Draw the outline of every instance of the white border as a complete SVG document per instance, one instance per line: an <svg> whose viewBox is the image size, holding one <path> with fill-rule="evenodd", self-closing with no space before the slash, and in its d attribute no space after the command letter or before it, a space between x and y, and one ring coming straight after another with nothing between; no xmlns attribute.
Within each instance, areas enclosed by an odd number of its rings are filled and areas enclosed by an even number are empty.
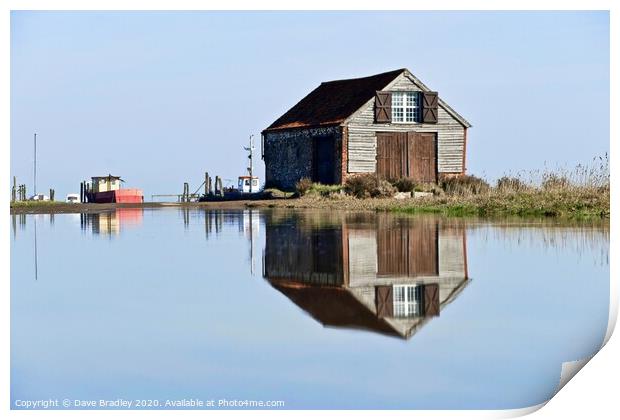
<svg viewBox="0 0 620 420"><path fill-rule="evenodd" d="M543 405L516 410L484 411L346 411L264 411L254 412L232 411L176 411L172 412L104 411L9 411L10 392L9 325L10 304L9 281L10 276L9 261L9 221L6 217L0 226L2 268L5 274L2 278L4 290L1 294L1 333L6 339L0 350L2 356L0 388L0 413L12 418L44 417L49 418L132 418L137 417L160 418L164 417L227 418L244 415L259 419L290 418L343 417L360 419L381 417L404 418L418 417L425 418L500 418L520 416L536 411L535 418L580 418L599 419L616 418L619 412L617 405L619 340L611 336L616 322L618 307L618 278L614 263L616 255L613 243L610 250L610 315L605 347L584 367L577 380L562 383L560 392L541 410L537 411ZM43 0L5 0L0 3L1 16L0 53L5 59L0 69L3 97L0 107L0 128L2 132L0 160L4 177L2 196L8 208L10 169L10 117L10 77L9 73L10 47L10 10L241 10L377 10L378 6L383 10L611 10L611 69L610 138L618 140L618 124L614 116L618 116L618 86L617 82L618 64L619 2L612 0L579 1L575 0L470 0L384 0L380 2L365 0L350 1L328 0L303 0L297 1L273 0L256 1L246 0L232 0L225 2L209 2L197 0L94 0L90 1L70 0L47 1ZM568 363L563 372L564 380L583 367L583 363ZM612 194L612 216L618 211L617 201ZM613 168L615 142L610 143L610 156ZM612 219L611 238L617 237L617 228ZM616 177L612 170L612 184Z"/></svg>

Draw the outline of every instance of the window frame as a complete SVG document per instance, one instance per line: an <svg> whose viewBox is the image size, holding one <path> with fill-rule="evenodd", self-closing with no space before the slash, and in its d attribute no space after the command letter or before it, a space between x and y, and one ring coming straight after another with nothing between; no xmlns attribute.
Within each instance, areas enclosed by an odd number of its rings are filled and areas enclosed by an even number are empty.
<svg viewBox="0 0 620 420"><path fill-rule="evenodd" d="M392 94L391 104L392 112L391 118L393 123L398 124L417 124L421 123L421 95L419 91L394 91ZM396 118L397 110L400 110L403 119L399 122ZM394 104L397 96L401 97L401 105L397 106ZM407 121L407 111L411 109L412 121ZM408 99L409 95L413 95L413 105L408 105Z"/></svg>
<svg viewBox="0 0 620 420"><path fill-rule="evenodd" d="M421 284L393 284L393 290L392 297L393 313L395 318L414 318L422 316L422 291ZM397 289L402 288L403 300L401 301L397 299Z"/></svg>

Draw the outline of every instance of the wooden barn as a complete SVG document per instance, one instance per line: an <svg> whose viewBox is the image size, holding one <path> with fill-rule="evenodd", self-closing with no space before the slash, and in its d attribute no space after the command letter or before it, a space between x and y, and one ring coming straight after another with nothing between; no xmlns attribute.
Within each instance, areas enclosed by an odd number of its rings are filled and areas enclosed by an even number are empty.
<svg viewBox="0 0 620 420"><path fill-rule="evenodd" d="M332 81L322 83L262 132L262 155L266 169L266 186L291 190L302 177L324 184L341 184L350 176L363 173L376 173L388 179L410 177L419 182L429 183L436 182L439 176L458 176L465 173L467 133L470 123L443 101L437 92L430 89L405 68L363 78Z"/></svg>

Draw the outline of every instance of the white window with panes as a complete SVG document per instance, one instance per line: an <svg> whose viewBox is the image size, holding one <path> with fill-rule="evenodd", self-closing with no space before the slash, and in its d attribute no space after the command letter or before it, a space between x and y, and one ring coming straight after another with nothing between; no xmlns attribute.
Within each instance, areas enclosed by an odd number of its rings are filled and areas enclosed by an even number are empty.
<svg viewBox="0 0 620 420"><path fill-rule="evenodd" d="M392 92L392 122L403 123L408 123L419 122L421 114L420 105L420 97L419 92Z"/></svg>
<svg viewBox="0 0 620 420"><path fill-rule="evenodd" d="M393 312L395 317L400 318L416 317L421 315L421 288L416 285L393 285Z"/></svg>

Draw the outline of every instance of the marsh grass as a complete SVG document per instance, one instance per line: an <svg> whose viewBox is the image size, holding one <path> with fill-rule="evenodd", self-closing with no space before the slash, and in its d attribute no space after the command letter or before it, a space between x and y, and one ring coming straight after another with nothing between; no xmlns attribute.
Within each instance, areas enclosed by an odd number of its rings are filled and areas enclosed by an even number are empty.
<svg viewBox="0 0 620 420"><path fill-rule="evenodd" d="M314 183L308 191L310 194L314 193L325 197L340 193L343 191L343 187L340 185L326 185L318 183Z"/></svg>
<svg viewBox="0 0 620 420"><path fill-rule="evenodd" d="M11 208L25 208L46 207L50 207L60 205L66 205L70 204L62 201L54 201L32 200L26 201L19 201L11 202L10 205Z"/></svg>
<svg viewBox="0 0 620 420"><path fill-rule="evenodd" d="M507 215L530 216L559 216L577 218L610 217L610 190L609 159L607 155L595 158L589 165L579 165L571 171L560 168L507 175L500 178L492 188L482 179L471 176L449 180L443 183L445 196L423 199L394 208L395 211L412 213L423 212L433 212L461 216L473 215L478 216Z"/></svg>
<svg viewBox="0 0 620 420"><path fill-rule="evenodd" d="M432 190L433 196L401 200L387 198L369 193L379 184L377 178L372 176L352 177L345 185L346 194L309 194L296 202L288 202L286 207L338 208L356 210L383 210L407 213L432 213L453 216L486 216L559 217L577 219L610 218L610 193L609 160L606 155L592 160L589 165L579 165L574 170L554 169L545 169L540 171L520 172L503 176L492 185L484 179L473 176L443 180Z"/></svg>

